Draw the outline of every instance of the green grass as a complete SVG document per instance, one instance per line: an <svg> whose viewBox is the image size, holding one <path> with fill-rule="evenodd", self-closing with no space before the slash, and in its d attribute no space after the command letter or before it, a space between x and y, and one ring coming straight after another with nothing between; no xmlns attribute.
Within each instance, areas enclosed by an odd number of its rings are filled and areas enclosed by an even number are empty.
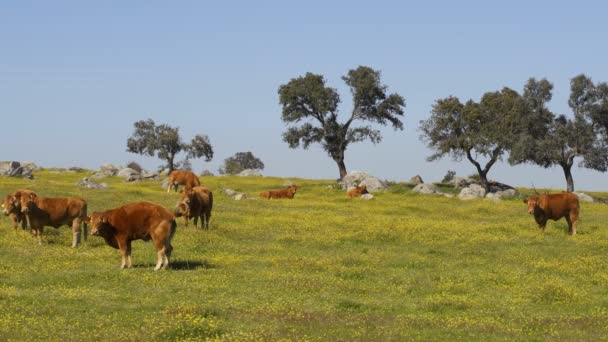
<svg viewBox="0 0 608 342"><path fill-rule="evenodd" d="M372 201L347 200L343 191L326 189L333 181L289 179L302 186L294 200L258 200L258 191L282 187L286 179L272 178L209 177L201 180L215 192L211 231L185 227L180 219L174 240L173 269L154 273L155 253L152 243L139 241L133 244L134 269L119 271L120 254L95 236L76 249L70 249L71 234L68 228L45 228L45 242L40 247L27 232L15 232L7 218L0 219L0 340L144 340L338 340L608 340L608 207L604 204L581 203L581 221L576 238L568 237L566 221L550 222L543 236L519 199L499 202L480 200L464 202L454 198L418 195L402 184L377 195ZM43 196L80 196L88 199L89 211L108 209L133 201L150 200L172 208L180 195L163 191L159 182L124 183L118 178L103 180L110 184L108 191L77 188L74 183L89 173L55 174L46 171L37 173L35 181L0 178L0 195L21 188L31 188ZM220 191L226 187L251 194L253 199L235 202Z"/></svg>

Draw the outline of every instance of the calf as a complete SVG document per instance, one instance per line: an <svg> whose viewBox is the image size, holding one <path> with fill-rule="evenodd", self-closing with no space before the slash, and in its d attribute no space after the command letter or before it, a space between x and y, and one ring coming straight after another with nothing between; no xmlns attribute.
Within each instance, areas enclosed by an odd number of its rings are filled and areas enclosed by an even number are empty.
<svg viewBox="0 0 608 342"><path fill-rule="evenodd" d="M194 218L194 225L197 226L199 216L201 220L201 228L209 229L209 225L213 203L213 194L206 186L199 186L191 189L184 189L182 199L178 204L175 209L174 213L177 218L183 215L185 226L188 226L188 221L190 218Z"/></svg>
<svg viewBox="0 0 608 342"><path fill-rule="evenodd" d="M155 269L168 268L170 255L173 249L171 242L176 229L176 223L173 215L163 206L150 202L135 202L117 208L99 212L94 212L85 220L90 223L92 235L103 237L107 244L114 248L119 249L121 256L121 269L132 267L131 252L131 241L140 239L147 241L152 240L157 252L157 263Z"/></svg>
<svg viewBox="0 0 608 342"><path fill-rule="evenodd" d="M201 185L199 180L197 176L193 172L187 171L178 170L174 170L169 174L169 178L167 192L170 192L170 189L173 187L177 193L179 185L184 185L186 189L191 189L197 186Z"/></svg>
<svg viewBox="0 0 608 342"><path fill-rule="evenodd" d="M84 199L78 198L51 198L39 197L34 193L30 193L29 195L21 197L21 210L26 216L33 233L38 239L39 244L41 244L41 236L44 226L50 226L56 228L66 225L71 226L73 235L72 247L76 247L80 242L81 228L81 224L87 216L87 203ZM85 240L86 238L86 226L85 228Z"/></svg>
<svg viewBox="0 0 608 342"><path fill-rule="evenodd" d="M294 184L290 186L285 189L277 190L272 190L264 191L259 194L261 198L270 199L274 198L277 199L281 199L286 198L293 199L296 192L299 187L299 186Z"/></svg>
<svg viewBox="0 0 608 342"><path fill-rule="evenodd" d="M532 196L522 201L528 205L528 213L534 215L535 220L541 229L544 231L548 218L556 221L564 217L568 224L569 229L568 231L572 236L576 235L576 228L579 216L579 200L577 195L572 193L562 193L558 194L551 194Z"/></svg>
<svg viewBox="0 0 608 342"><path fill-rule="evenodd" d="M352 189L347 192L347 198L351 199L356 197L360 197L362 194L366 194L368 193L367 188L364 184L363 186L359 186Z"/></svg>
<svg viewBox="0 0 608 342"><path fill-rule="evenodd" d="M25 215L21 212L21 196L27 196L32 193L34 193L33 191L24 189L20 189L11 194L7 195L4 200L2 206L4 215L9 216L13 222L14 229L17 231L17 228L20 222L23 230L27 229L27 219Z"/></svg>

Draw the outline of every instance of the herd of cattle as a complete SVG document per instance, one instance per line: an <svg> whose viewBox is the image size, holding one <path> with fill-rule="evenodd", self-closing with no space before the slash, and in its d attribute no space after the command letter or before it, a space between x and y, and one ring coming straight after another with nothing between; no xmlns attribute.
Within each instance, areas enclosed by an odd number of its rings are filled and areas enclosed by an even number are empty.
<svg viewBox="0 0 608 342"><path fill-rule="evenodd" d="M157 252L157 262L155 270L168 267L172 249L171 242L176 229L175 217L183 217L185 226L192 218L196 227L200 218L202 228L208 229L213 205L213 193L205 186L200 184L198 177L192 172L176 170L170 173L167 193L173 188L177 192L179 185L183 185L182 197L172 213L161 205L150 202L136 202L105 211L96 211L87 216L87 201L80 198L56 198L40 197L31 190L18 190L6 196L2 205L4 214L11 217L15 230L21 225L22 229L30 228L33 235L42 243L41 236L45 226L57 228L64 225L70 226L73 234L72 247L76 247L80 242L83 223L86 237L86 225L90 226L91 235L103 237L107 244L119 250L121 255L121 269L131 268L131 241L140 239L147 241L152 240ZM579 214L579 201L577 195L572 193L561 193L532 196L523 200L528 206L528 212L533 215L538 225L544 231L547 221L551 219L556 221L564 217L568 223L570 235L575 235ZM299 187L294 184L285 189L262 191L260 197L266 199L293 199ZM347 198L355 198L367 193L366 186L359 186L347 192Z"/></svg>

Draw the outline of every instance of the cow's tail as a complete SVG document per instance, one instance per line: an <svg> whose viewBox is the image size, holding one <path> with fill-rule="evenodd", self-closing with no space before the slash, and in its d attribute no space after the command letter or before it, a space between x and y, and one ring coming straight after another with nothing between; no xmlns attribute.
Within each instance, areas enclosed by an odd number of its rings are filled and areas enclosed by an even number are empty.
<svg viewBox="0 0 608 342"><path fill-rule="evenodd" d="M170 258L173 248L171 242L173 238L176 231L177 224L175 219L172 219L170 224L171 224L169 235L166 241L165 252L168 258L169 256Z"/></svg>
<svg viewBox="0 0 608 342"><path fill-rule="evenodd" d="M87 224L85 220L88 214L88 210L87 203L85 200L84 203L82 211L82 216L81 214L82 220L82 231L83 241L87 241L88 235L88 228Z"/></svg>

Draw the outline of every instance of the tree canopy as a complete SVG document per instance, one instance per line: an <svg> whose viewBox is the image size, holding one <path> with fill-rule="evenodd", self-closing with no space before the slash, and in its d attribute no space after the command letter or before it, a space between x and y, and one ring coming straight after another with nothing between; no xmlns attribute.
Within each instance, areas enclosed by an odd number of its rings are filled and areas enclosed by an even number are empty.
<svg viewBox="0 0 608 342"><path fill-rule="evenodd" d="M239 152L234 155L230 157L225 159L223 166L219 168L219 174L237 174L246 169L252 169L263 170L265 166L262 161L254 156L252 152Z"/></svg>
<svg viewBox="0 0 608 342"><path fill-rule="evenodd" d="M287 124L292 124L283 135L283 140L288 143L290 148L297 148L301 146L306 150L312 143L319 143L333 160L338 164L340 179L346 175L346 167L344 161L346 148L352 143L369 140L374 144L381 142L382 138L381 132L370 125L355 126L355 122L375 123L381 125L391 124L394 129L399 130L403 129L401 118L404 114L405 100L397 93L386 95L387 86L382 84L380 78L380 72L365 66L360 66L351 70L342 79L350 88L353 100L353 107L350 116L344 122L340 122L338 110L340 99L336 89L327 86L324 77L318 74L308 73L304 76L292 79L287 83L279 87L279 101L282 106L282 120Z"/></svg>
<svg viewBox="0 0 608 342"><path fill-rule="evenodd" d="M170 171L174 169L176 165L175 160L176 155L183 151L186 153L186 161L189 163L188 159L205 157L205 161L210 161L213 157L213 149L206 135L196 135L189 144L183 142L179 133L179 128L170 126L166 124L158 125L151 119L134 122L134 133L127 141L127 151L133 153L144 155L152 156L156 155L159 159L165 160Z"/></svg>

